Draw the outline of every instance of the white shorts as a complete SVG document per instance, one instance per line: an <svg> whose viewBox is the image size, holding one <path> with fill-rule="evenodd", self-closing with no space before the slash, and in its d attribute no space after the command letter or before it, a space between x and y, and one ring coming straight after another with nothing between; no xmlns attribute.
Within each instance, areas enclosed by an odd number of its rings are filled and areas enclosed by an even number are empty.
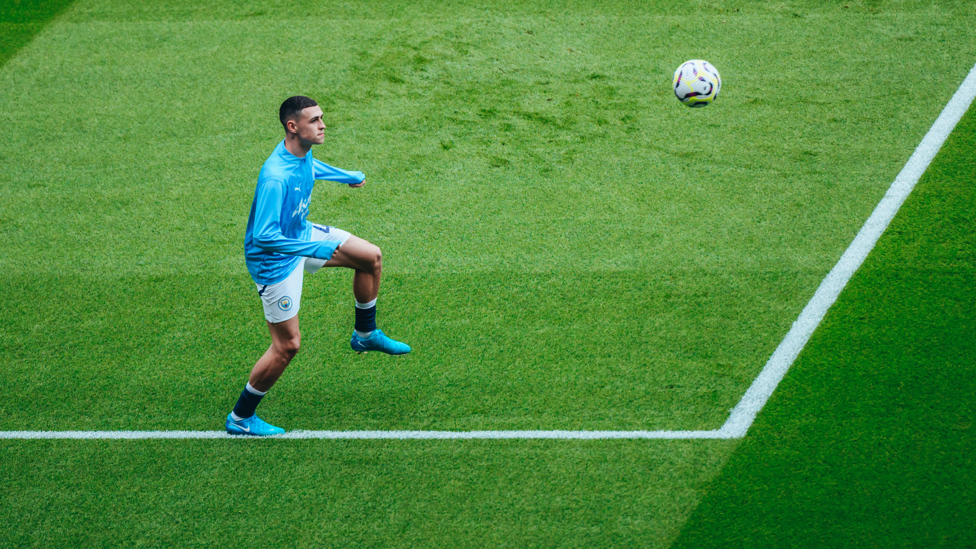
<svg viewBox="0 0 976 549"><path fill-rule="evenodd" d="M313 274L325 264L327 260L307 257L302 259L288 277L279 283L266 285L256 283L258 294L262 301L266 320L272 323L279 323L290 319L299 313L304 273ZM311 241L337 241L342 245L352 236L349 232L333 227L313 224Z"/></svg>

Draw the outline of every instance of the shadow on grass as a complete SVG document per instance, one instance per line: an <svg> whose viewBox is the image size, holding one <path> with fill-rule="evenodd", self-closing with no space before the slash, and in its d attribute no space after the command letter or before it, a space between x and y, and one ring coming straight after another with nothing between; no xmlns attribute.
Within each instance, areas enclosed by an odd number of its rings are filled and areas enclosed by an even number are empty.
<svg viewBox="0 0 976 549"><path fill-rule="evenodd" d="M0 68L12 58L25 46L51 21L73 3L74 0L11 0L0 5Z"/></svg>

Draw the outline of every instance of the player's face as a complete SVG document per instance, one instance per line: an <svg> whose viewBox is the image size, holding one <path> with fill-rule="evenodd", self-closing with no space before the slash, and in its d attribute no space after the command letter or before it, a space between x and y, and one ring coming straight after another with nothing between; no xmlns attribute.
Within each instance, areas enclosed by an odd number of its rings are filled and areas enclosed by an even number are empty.
<svg viewBox="0 0 976 549"><path fill-rule="evenodd" d="M323 112L319 106L314 106L303 109L300 117L296 122L296 128L299 138L304 141L314 144L320 144L324 143L324 131L326 127L322 118Z"/></svg>

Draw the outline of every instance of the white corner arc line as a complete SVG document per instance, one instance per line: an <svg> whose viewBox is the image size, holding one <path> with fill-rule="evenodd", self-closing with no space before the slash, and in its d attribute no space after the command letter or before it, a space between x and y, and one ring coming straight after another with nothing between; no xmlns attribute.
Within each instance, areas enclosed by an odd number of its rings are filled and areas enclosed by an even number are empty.
<svg viewBox="0 0 976 549"><path fill-rule="evenodd" d="M551 439L574 440L639 439L731 439L744 437L751 425L852 276L862 264L976 96L976 64L962 83L841 258L824 279L787 334L720 429L704 431L576 431L564 430L458 431L322 431L296 430L272 438L281 439L433 440L482 439ZM119 439L255 439L259 437L232 436L222 431L0 431L0 439L75 439L90 440Z"/></svg>

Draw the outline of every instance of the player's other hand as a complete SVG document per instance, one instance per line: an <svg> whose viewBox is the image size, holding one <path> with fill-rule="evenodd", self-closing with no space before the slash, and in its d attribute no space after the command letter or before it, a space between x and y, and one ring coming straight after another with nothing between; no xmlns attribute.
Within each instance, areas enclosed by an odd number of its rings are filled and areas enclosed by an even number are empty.
<svg viewBox="0 0 976 549"><path fill-rule="evenodd" d="M349 184L349 187L352 188L356 188L363 187L365 184L365 178L364 180L358 183L353 184Z"/></svg>

